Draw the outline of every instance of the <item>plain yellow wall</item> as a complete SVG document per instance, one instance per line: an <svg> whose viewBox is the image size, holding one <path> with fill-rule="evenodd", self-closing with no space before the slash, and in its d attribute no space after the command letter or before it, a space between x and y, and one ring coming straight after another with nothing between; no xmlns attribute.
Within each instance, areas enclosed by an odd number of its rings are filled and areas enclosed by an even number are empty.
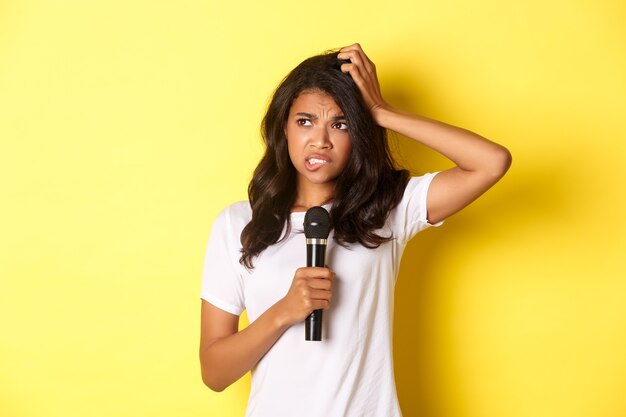
<svg viewBox="0 0 626 417"><path fill-rule="evenodd" d="M307 56L358 41L377 64L385 97L394 105L473 131L509 147L515 159L508 175L479 201L448 220L444 227L422 233L408 246L397 287L395 344L398 391L405 417L621 417L626 415L626 322L624 161L626 156L626 4L622 0L500 1L493 0L296 2L149 1L5 0L0 5L0 409L2 417L243 416L249 385L247 377L217 395L202 385L198 361L200 272L212 220L226 204L246 198L246 187L261 152L258 127L270 94L285 74ZM393 140L401 159L416 174L449 168L450 162L419 145L397 136Z"/></svg>

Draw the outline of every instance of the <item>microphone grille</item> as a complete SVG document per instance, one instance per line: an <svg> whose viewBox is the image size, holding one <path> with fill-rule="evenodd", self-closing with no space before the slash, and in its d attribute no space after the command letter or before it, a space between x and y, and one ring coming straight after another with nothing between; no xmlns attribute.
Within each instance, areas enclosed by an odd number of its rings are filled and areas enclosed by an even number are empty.
<svg viewBox="0 0 626 417"><path fill-rule="evenodd" d="M306 212L304 220L304 230L306 238L321 239L327 239L330 231L330 219L328 211L320 206L313 206Z"/></svg>

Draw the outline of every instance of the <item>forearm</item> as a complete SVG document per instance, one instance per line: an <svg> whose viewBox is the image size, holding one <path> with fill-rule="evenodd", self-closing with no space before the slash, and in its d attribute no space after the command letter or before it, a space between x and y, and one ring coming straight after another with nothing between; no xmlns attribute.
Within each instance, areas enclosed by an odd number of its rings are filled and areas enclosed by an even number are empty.
<svg viewBox="0 0 626 417"><path fill-rule="evenodd" d="M504 173L510 163L510 154L506 148L468 130L450 125L421 116L400 111L390 108L380 108L375 112L374 116L378 124L387 129L395 131L428 147L440 153L452 161L462 170L476 172L482 172L489 175L497 176Z"/></svg>
<svg viewBox="0 0 626 417"><path fill-rule="evenodd" d="M286 319L278 302L271 307L256 320L244 329L227 337L218 339L200 352L200 357L203 380L208 387L215 391L221 391L236 381L253 368L290 325Z"/></svg>
<svg viewBox="0 0 626 417"><path fill-rule="evenodd" d="M203 326L201 341L200 358L203 382L214 391L221 391L240 378L247 372L252 369L287 329L294 324L304 321L313 310L328 308L332 293L331 282L335 274L330 268L312 267L303 267L296 270L288 293L243 330L238 332L232 314L230 319L211 317L210 312L203 312Z"/></svg>

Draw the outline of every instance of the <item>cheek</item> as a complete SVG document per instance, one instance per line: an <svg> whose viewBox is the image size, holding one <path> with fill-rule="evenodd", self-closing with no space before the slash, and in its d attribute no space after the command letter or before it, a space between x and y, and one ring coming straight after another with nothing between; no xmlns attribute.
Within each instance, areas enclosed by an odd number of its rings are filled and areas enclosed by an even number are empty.
<svg viewBox="0 0 626 417"><path fill-rule="evenodd" d="M294 150L291 142L288 142L288 152L290 159L292 162L293 163L296 156L295 154L295 150Z"/></svg>
<svg viewBox="0 0 626 417"><path fill-rule="evenodd" d="M352 151L352 142L348 139L340 144L340 152L342 156L342 159L345 165L350 158Z"/></svg>
<svg viewBox="0 0 626 417"><path fill-rule="evenodd" d="M291 139L286 139L287 143L288 153L291 161L293 165L296 165L296 160L297 162L300 158L299 159L300 152L299 147L297 143L296 138L292 134L291 136L287 135L287 137Z"/></svg>

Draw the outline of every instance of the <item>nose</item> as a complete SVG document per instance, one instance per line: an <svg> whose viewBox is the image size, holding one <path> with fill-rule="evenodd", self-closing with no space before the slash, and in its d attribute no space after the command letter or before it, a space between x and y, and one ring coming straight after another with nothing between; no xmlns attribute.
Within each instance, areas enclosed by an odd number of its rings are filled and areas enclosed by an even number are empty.
<svg viewBox="0 0 626 417"><path fill-rule="evenodd" d="M332 149L332 142L330 141L330 137L329 133L325 127L320 127L313 132L311 137L309 141L309 146L311 146L320 149Z"/></svg>

